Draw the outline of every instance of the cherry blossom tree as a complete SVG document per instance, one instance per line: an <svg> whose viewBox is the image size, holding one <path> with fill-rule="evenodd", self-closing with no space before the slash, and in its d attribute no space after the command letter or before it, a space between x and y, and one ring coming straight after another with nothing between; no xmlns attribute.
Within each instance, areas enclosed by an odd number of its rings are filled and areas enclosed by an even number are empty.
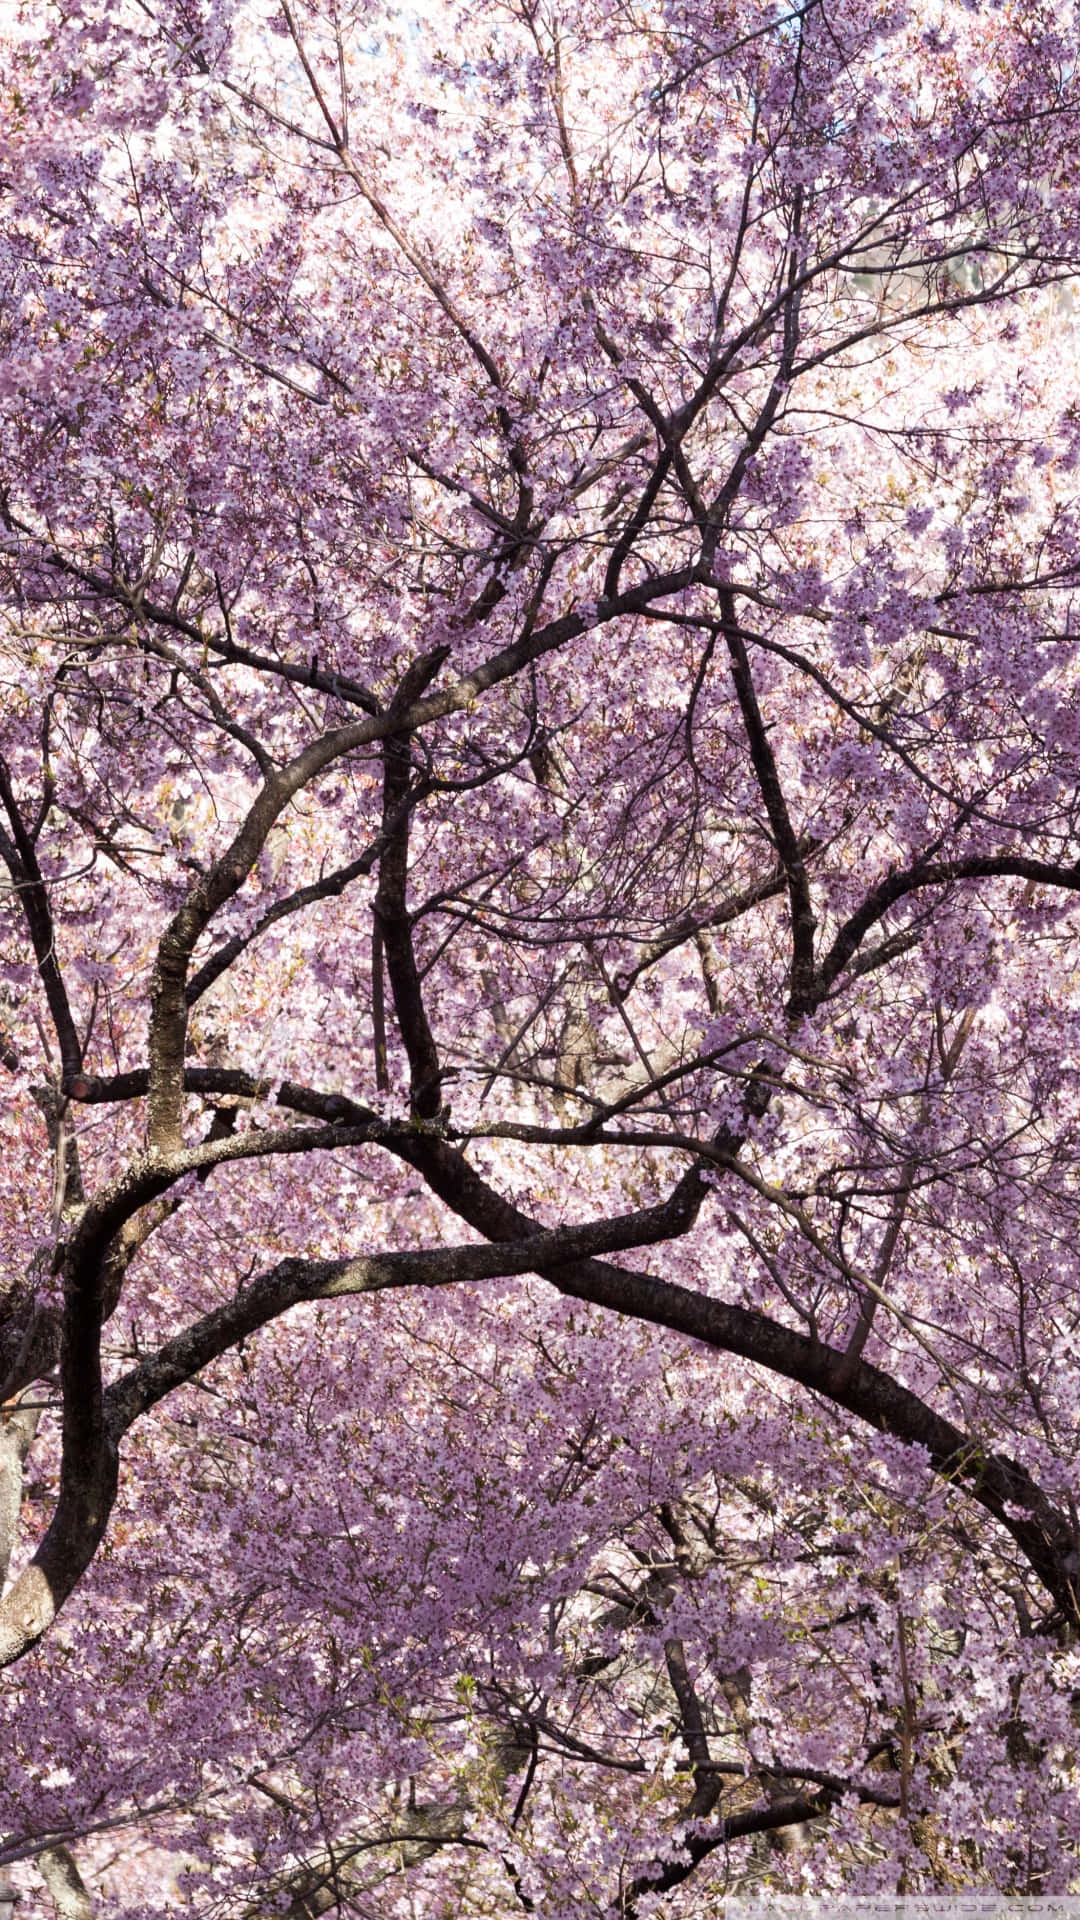
<svg viewBox="0 0 1080 1920"><path fill-rule="evenodd" d="M1073 290L1080 254L1078 35L1072 6L981 0L416 0L41 0L4 9L0 102L1 1057L4 1076L0 1651L6 1670L0 1905L29 1916L493 1915L708 1916L732 1890L1063 1892L1080 1872L1080 1254L1080 689L1073 627L1080 552Z"/></svg>

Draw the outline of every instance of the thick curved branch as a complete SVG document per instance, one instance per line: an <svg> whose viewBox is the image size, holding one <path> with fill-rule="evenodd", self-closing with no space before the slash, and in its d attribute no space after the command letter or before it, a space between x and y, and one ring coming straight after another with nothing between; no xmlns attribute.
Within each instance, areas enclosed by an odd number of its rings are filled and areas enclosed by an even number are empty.
<svg viewBox="0 0 1080 1920"><path fill-rule="evenodd" d="M22 908L57 1039L64 1075L78 1073L82 1063L82 1050L56 952L55 932L48 890L38 862L34 842L22 818L5 761L0 756L0 795L10 828L10 836L0 829L0 856L7 867Z"/></svg>
<svg viewBox="0 0 1080 1920"><path fill-rule="evenodd" d="M110 1428L117 1441L139 1415L243 1339L300 1302L414 1287L445 1287L522 1274L567 1261L655 1244L687 1232L695 1221L705 1189L694 1170L681 1179L667 1203L631 1214L533 1234L526 1242L444 1247L430 1250L385 1253L321 1262L287 1259L252 1282L235 1300L207 1315L165 1345L107 1390L106 1398Z"/></svg>
<svg viewBox="0 0 1080 1920"><path fill-rule="evenodd" d="M924 1450L937 1475L962 1487L1009 1533L1065 1618L1080 1623L1080 1606L1071 1568L1073 1528L1024 1468L1000 1452L991 1452L881 1370L861 1359L853 1367L847 1355L750 1309L730 1304L647 1274L611 1267L593 1258L543 1274L560 1292L668 1329L759 1364L830 1401L876 1429ZM417 1137L395 1149L422 1173L435 1193L462 1218L492 1239L518 1239L535 1230L528 1218L487 1184L458 1152L446 1142Z"/></svg>
<svg viewBox="0 0 1080 1920"><path fill-rule="evenodd" d="M160 1198L186 1172L201 1172L225 1161L281 1152L304 1152L315 1146L360 1144L372 1137L369 1126L352 1127L284 1128L273 1134L217 1138L170 1156L152 1152L141 1156L86 1207L69 1242L60 1245L56 1253L65 1284L60 1351L60 1385L63 1410L60 1485L54 1516L34 1557L0 1601L0 1667L18 1658L41 1638L91 1562L104 1534L117 1490L118 1460L116 1441L105 1419L101 1357L101 1326L114 1305L110 1258L127 1223L149 1202Z"/></svg>
<svg viewBox="0 0 1080 1920"><path fill-rule="evenodd" d="M242 1339L300 1302L405 1287L454 1285L528 1271L599 1252L611 1253L662 1241L689 1230L696 1218L705 1189L696 1168L684 1175L665 1204L629 1215L540 1233L524 1245L494 1244L364 1256L328 1262L286 1260L256 1280L233 1301L196 1322L103 1393L100 1364L101 1293L100 1270L116 1211L177 1174L149 1155L138 1185L130 1178L76 1238L69 1268L62 1382L64 1390L64 1441L60 1493L54 1517L34 1558L0 1602L0 1665L10 1664L41 1638L89 1565L102 1538L116 1494L119 1440L137 1417ZM187 1153L230 1158L237 1142L226 1140ZM303 1130L314 1145L344 1130Z"/></svg>
<svg viewBox="0 0 1080 1920"><path fill-rule="evenodd" d="M669 1861L652 1872L639 1876L625 1892L619 1906L620 1920L633 1920L642 1896L662 1894L684 1883L710 1854L738 1839L762 1833L772 1833L813 1820L827 1811L835 1796L824 1788L820 1795L813 1799L795 1795L779 1798L768 1807L731 1815L706 1832L691 1835L686 1839L684 1857Z"/></svg>
<svg viewBox="0 0 1080 1920"><path fill-rule="evenodd" d="M414 1112L423 1120L435 1120L441 1109L441 1073L437 1049L424 1004L420 973L416 962L407 896L411 773L409 730L388 735L384 745L382 849L379 862L379 880L374 906L376 940L372 963L377 989L381 989L381 963L385 956L401 1038L409 1060L411 1100ZM444 650L416 661L403 681L390 713L402 712L413 705L446 656Z"/></svg>
<svg viewBox="0 0 1080 1920"><path fill-rule="evenodd" d="M693 583L698 573L691 567L640 585L612 601L566 615L502 650L439 695L413 696L408 674L388 714L340 727L320 736L264 782L228 848L196 882L162 934L151 979L149 1130L152 1145L166 1150L180 1144L184 1061L188 1011L186 987L193 950L219 908L237 893L254 866L271 829L291 800L334 762L362 746L408 733L470 705L481 693L507 679L548 652L555 651L596 625L637 610ZM81 1063L73 1060L65 1071L76 1074ZM435 656L425 656L418 669Z"/></svg>
<svg viewBox="0 0 1080 1920"><path fill-rule="evenodd" d="M860 1358L853 1368L850 1357L755 1310L734 1305L653 1276L610 1266L595 1257L549 1270L536 1266L561 1292L660 1326L764 1367L827 1399L876 1429L924 1450L938 1476L959 1486L1008 1532L1065 1619L1080 1619L1076 1587L1070 1570L1074 1543L1071 1526L1024 1468L999 1451L991 1452L880 1369ZM537 1235L537 1225L487 1183L453 1145L419 1129L382 1126L378 1142L419 1172L434 1192L457 1216L492 1242L524 1241ZM337 1094L282 1084L277 1100L330 1122L371 1127L374 1115ZM222 1069L188 1069L185 1079L192 1091L251 1093L270 1091L250 1076ZM91 1101L138 1097L146 1088L146 1072L80 1084Z"/></svg>
<svg viewBox="0 0 1080 1920"><path fill-rule="evenodd" d="M810 1010L813 1001L815 919L801 840L793 827L766 725L761 713L731 590L719 589L723 631L731 662L733 681L748 740L751 759L787 884L792 930L792 954L788 1011L795 1020Z"/></svg>
<svg viewBox="0 0 1080 1920"><path fill-rule="evenodd" d="M814 1004L820 1004L869 931L898 901L922 889L980 878L1012 877L1080 893L1080 861L1067 867L1020 855L973 855L949 861L930 860L918 861L908 868L888 874L840 928L818 972L814 990Z"/></svg>

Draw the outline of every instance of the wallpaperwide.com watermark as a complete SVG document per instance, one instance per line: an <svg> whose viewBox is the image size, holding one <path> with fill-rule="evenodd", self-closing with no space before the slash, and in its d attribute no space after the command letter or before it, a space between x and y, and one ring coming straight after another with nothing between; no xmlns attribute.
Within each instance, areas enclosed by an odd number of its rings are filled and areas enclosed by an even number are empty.
<svg viewBox="0 0 1080 1920"><path fill-rule="evenodd" d="M854 1898L839 1896L780 1896L770 1901L754 1898L725 1899L724 1907L725 1920L1080 1920L1080 1895L1016 1896L962 1892L949 1895L882 1895Z"/></svg>

